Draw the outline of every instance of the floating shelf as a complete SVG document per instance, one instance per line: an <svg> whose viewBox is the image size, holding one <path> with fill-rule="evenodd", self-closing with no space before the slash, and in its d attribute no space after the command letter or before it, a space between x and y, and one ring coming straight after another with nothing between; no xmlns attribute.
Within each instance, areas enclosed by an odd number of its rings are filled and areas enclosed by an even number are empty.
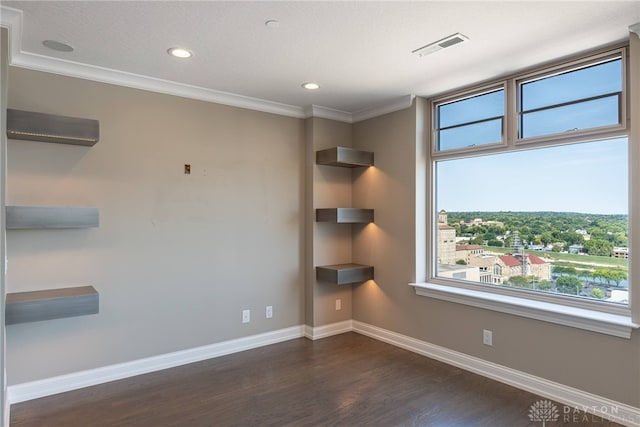
<svg viewBox="0 0 640 427"><path fill-rule="evenodd" d="M319 222L348 223L367 223L374 222L374 209L344 208L330 208L328 209L316 209L316 221Z"/></svg>
<svg viewBox="0 0 640 427"><path fill-rule="evenodd" d="M86 315L99 313L99 294L93 286L78 287L65 288L26 292L8 293L6 297L6 314L5 321L7 325Z"/></svg>
<svg viewBox="0 0 640 427"><path fill-rule="evenodd" d="M374 165L374 153L370 152L357 150L345 147L338 147L322 150L316 152L316 164L321 165L344 167L352 168L359 167L366 167Z"/></svg>
<svg viewBox="0 0 640 427"><path fill-rule="evenodd" d="M99 209L90 207L49 207L27 206L6 206L6 229L59 229L82 228L90 228L99 226Z"/></svg>
<svg viewBox="0 0 640 427"><path fill-rule="evenodd" d="M7 109L7 137L12 139L36 141L67 144L85 146L93 146L99 141L99 124L98 120L71 117L11 109Z"/></svg>
<svg viewBox="0 0 640 427"><path fill-rule="evenodd" d="M337 285L365 282L374 278L374 267L358 264L351 263L347 264L343 264L323 266L316 266L316 279L319 281L324 281L339 284Z"/></svg>

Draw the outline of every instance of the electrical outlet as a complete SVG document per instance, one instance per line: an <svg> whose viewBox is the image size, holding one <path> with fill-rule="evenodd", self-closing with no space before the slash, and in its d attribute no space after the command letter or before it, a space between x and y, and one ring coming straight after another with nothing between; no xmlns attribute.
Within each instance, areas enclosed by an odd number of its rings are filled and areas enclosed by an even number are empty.
<svg viewBox="0 0 640 427"><path fill-rule="evenodd" d="M247 309L242 311L242 323L249 323L250 321L250 310Z"/></svg>
<svg viewBox="0 0 640 427"><path fill-rule="evenodd" d="M273 316L273 307L271 306L267 306L266 309L266 318L272 318Z"/></svg>
<svg viewBox="0 0 640 427"><path fill-rule="evenodd" d="M336 299L335 304L335 309L337 310L341 310L341 299Z"/></svg>
<svg viewBox="0 0 640 427"><path fill-rule="evenodd" d="M492 331L490 330L485 330L487 329L483 330L483 344L488 346L492 346Z"/></svg>

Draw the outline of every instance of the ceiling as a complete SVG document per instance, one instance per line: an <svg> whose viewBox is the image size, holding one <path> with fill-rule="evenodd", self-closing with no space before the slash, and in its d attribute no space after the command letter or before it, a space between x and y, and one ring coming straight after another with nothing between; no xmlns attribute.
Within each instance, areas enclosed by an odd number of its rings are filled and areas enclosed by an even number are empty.
<svg viewBox="0 0 640 427"><path fill-rule="evenodd" d="M362 113L405 99L407 95L429 96L516 71L533 65L627 39L630 25L640 22L640 1L550 1L536 2L514 1L416 1L339 1L335 2L295 1L199 1L195 2L173 1L2 1L2 25L10 28L12 65L43 70L240 106L271 106L273 111L291 115L306 115L314 105L347 117L362 117ZM411 51L457 32L469 37L469 41L421 58ZM167 49L176 46L186 47L195 53L191 59L179 60L167 55ZM59 52L43 46L43 40L54 40L74 46L74 52ZM302 89L301 84L308 81L318 82L322 88L312 91ZM276 29L264 24L269 20L280 21Z"/></svg>

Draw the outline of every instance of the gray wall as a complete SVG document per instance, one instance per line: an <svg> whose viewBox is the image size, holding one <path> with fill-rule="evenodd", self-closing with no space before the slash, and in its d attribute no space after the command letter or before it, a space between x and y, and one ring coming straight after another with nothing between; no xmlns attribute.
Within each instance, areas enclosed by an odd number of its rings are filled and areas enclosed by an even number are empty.
<svg viewBox="0 0 640 427"><path fill-rule="evenodd" d="M427 110L426 103L419 99L412 108L354 124L354 147L375 152L375 171L365 173L355 181L353 192L355 203L369 205L375 209L376 228L357 235L354 241L354 251L363 261L376 267L376 281L354 287L353 318L357 320L573 387L638 407L640 403L640 333L634 332L629 340L419 296L407 284L415 280L416 226L415 222L416 186L415 164L425 158L415 158L426 138L419 130L426 119ZM482 345L482 329L493 329L493 348Z"/></svg>
<svg viewBox="0 0 640 427"><path fill-rule="evenodd" d="M70 206L94 206L100 208L100 228L83 230L29 230L8 232L9 269L7 279L8 292L91 284L100 292L100 311L98 315L9 326L7 330L7 364L9 385L136 359L303 324L303 300L304 120L290 118L27 70L11 68L9 76L9 108L100 119L101 140L93 148L9 140L7 204ZM241 324L241 309L252 309L251 324ZM273 305L274 319L264 319L266 305ZM191 175L182 174L185 162L191 164Z"/></svg>
<svg viewBox="0 0 640 427"><path fill-rule="evenodd" d="M321 150L337 146L352 147L352 125L320 118L311 118L306 120L307 178L307 287L307 326L320 326L352 319L352 285L339 285L315 280L315 266L339 264L352 262L352 226L348 224L335 224L315 221L315 208L352 207L352 170L348 168L315 165L315 152ZM336 310L336 298L341 300L342 310Z"/></svg>

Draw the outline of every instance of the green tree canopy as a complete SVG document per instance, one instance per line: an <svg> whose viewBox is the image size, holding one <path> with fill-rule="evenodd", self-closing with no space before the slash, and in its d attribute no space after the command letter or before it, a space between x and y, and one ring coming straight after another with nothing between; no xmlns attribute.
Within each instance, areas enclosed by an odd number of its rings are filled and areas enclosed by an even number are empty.
<svg viewBox="0 0 640 427"><path fill-rule="evenodd" d="M584 245L585 252L590 255L597 256L611 256L613 251L613 244L606 240L596 239L592 239L585 242Z"/></svg>
<svg viewBox="0 0 640 427"><path fill-rule="evenodd" d="M553 286L552 282L548 280L543 280L538 283L538 289L545 291L551 290Z"/></svg>
<svg viewBox="0 0 640 427"><path fill-rule="evenodd" d="M556 280L556 287L558 292L568 294L574 295L578 295L583 288L583 284L577 277L571 276L562 276Z"/></svg>
<svg viewBox="0 0 640 427"><path fill-rule="evenodd" d="M507 284L510 286L518 287L523 288L530 288L531 286L531 281L529 278L522 276L512 276L507 280Z"/></svg>

